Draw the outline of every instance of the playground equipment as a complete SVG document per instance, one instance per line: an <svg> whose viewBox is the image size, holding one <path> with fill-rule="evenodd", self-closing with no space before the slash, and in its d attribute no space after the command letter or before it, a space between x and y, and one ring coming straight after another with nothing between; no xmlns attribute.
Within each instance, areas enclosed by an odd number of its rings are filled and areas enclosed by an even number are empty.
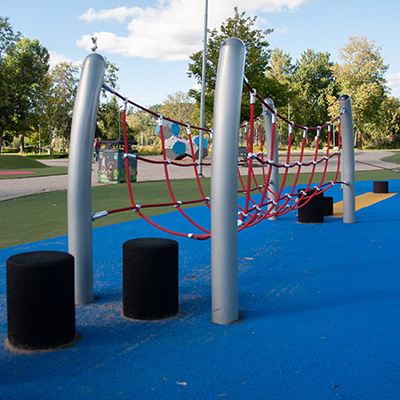
<svg viewBox="0 0 400 400"><path fill-rule="evenodd" d="M208 153L208 144L207 140L199 135L191 138L191 142L190 140L187 141L186 146L186 153L187 155L192 156L196 159L201 159L200 156L201 146L203 150L202 157L207 157ZM202 147L200 144L201 140L202 142Z"/></svg>
<svg viewBox="0 0 400 400"><path fill-rule="evenodd" d="M93 291L93 262L92 229L91 173L93 154L93 146L98 104L106 65L104 58L97 53L93 53L86 58L82 72L74 106L71 134L69 158L68 183L68 245L69 253L75 257L75 303L84 304L92 302L94 298Z"/></svg>
<svg viewBox="0 0 400 400"><path fill-rule="evenodd" d="M199 136L190 137L187 141L180 136L181 127L178 123L166 120L160 117L156 129L156 134L164 143L166 158L174 160L180 160L187 156L193 156L195 159L199 159L200 149L200 139L202 139L203 147L203 152L202 157L206 157L208 154L208 143L206 139Z"/></svg>
<svg viewBox="0 0 400 400"><path fill-rule="evenodd" d="M304 127L287 120L274 110L272 100L261 98L245 79L245 83L250 92L251 115L250 130L247 135L247 156L238 163L248 162L246 181L239 172L241 192L245 193L244 205L237 206L238 150L241 94L243 87L243 74L245 51L243 43L239 39L231 38L222 45L218 70L215 100L211 194L212 208L204 193L199 177L191 133L192 129L202 129L163 117L151 111L145 110L160 120L159 131L163 148L163 160L156 161L125 153L125 162L128 167L129 157L134 157L139 161L157 163L163 166L171 199L170 203L163 206L172 206L188 220L199 233L176 232L160 226L145 215L145 209L156 205L140 205L135 203L130 178L127 182L131 206L119 209L91 214L90 181L75 178L78 163L85 164L84 168L90 169L92 147L99 91L101 86L122 100L144 110L144 108L128 100L102 82L104 70L98 54L92 54L86 59L75 105L71 137L86 137L78 141L83 148L71 145L68 207L69 217L69 250L76 258L76 302L80 304L93 301L93 290L91 230L92 219L120 211L133 210L140 217L169 234L201 240L211 238L212 257L212 321L219 324L226 324L238 320L238 309L237 232L267 219L276 218L300 207L322 192L340 182L343 186L344 214L343 223L353 223L355 219L354 180L354 159L351 102L349 96L342 96L339 101L340 113L335 119L324 125L316 127ZM175 198L167 169L170 164L177 166L192 167L199 186L200 199L183 202ZM180 163L176 161L176 152L166 146L168 139L177 136L172 133L173 122L187 128L191 149L192 163ZM267 141L267 160L264 159L264 152L253 153L254 131L254 104L257 99L262 103L264 110L263 116ZM192 220L182 208L183 204L205 203L211 210L211 231ZM285 162L280 164L277 154L278 136L276 132L276 118L287 122L289 129L288 149ZM343 137L343 157L341 151L330 153L330 138L333 123L338 123L339 137ZM295 129L302 132L302 148L298 161L291 162L291 144ZM316 131L316 149L311 161L305 161L304 150L308 131ZM304 166L311 169L309 182L303 193L295 194L295 189L301 170ZM324 183L329 160L334 157L338 160L335 180ZM319 159L319 141L321 129L328 129L328 143L325 155ZM288 173L292 168L296 171L295 182L291 190L284 192ZM324 167L320 183L311 187L317 165ZM254 162L262 167L262 179L256 178L253 167ZM79 200L76 195L79 185L87 185L80 193ZM281 186L278 173L281 168L284 172ZM126 115L123 111L124 134L126 131ZM342 179L338 180L340 163L342 166ZM89 86L91 91L86 98L83 94ZM88 155L85 162L77 153ZM301 203L311 189L316 189L305 200ZM262 131L259 123L260 139L262 145ZM257 193L258 200L253 199L252 193ZM165 141L170 129L172 134ZM169 158L169 149L174 153Z"/></svg>

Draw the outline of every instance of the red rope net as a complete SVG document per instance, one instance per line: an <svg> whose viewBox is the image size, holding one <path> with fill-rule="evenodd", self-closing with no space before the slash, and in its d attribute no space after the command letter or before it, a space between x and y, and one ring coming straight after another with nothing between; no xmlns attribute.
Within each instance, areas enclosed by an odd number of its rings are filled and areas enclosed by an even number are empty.
<svg viewBox="0 0 400 400"><path fill-rule="evenodd" d="M340 168L340 148L341 128L340 119L342 112L333 120L321 126L315 127L307 127L296 124L282 116L268 105L245 80L245 84L250 92L250 122L240 128L245 132L247 156L238 159L239 196L245 195L244 199L238 201L238 230L253 226L266 219L280 216L304 206L314 197L327 190L337 183L343 183L338 180ZM93 220L106 215L124 211L133 210L141 218L160 230L173 235L201 240L210 238L211 232L192 219L182 206L204 204L210 209L210 198L206 196L198 171L199 165L208 166L212 164L196 161L191 131L196 130L210 131L206 129L188 125L170 118L166 118L125 98L104 84L104 88L125 102L125 108L122 115L123 134L125 147L125 164L128 192L131 206L97 213L93 215ZM128 103L158 118L159 134L162 146L162 160L155 160L135 155L129 153L126 125L126 107ZM163 166L168 193L171 201L166 203L140 205L135 202L130 176L129 158L134 157L141 162L159 164ZM284 156L285 162L281 163L277 160L265 159L265 145L264 134L260 117L255 118L254 109L256 99L272 114L271 149L278 143L278 138L276 121L278 117L288 125L288 139L287 150ZM164 121L168 121L186 128L191 150L191 162L179 162L168 159L164 137ZM170 165L182 167L192 167L199 191L199 198L193 200L181 201L176 198L168 169ZM146 209L167 206L173 207L195 228L198 233L190 233L178 232L161 226L142 212ZM306 160L306 151L307 135L308 131L315 131L315 148L310 160ZM273 192L271 181L273 167L283 171L278 192ZM308 182L305 188L299 191L297 187L301 172L307 167L311 168ZM329 163L334 157L337 161L334 179L325 183ZM299 154L293 154L292 143L299 130L302 134L300 150ZM337 150L331 152L332 144L332 128L336 124L338 128L338 137ZM321 149L321 132L324 128L328 130L325 149ZM315 183L316 169L318 165L322 166L321 178ZM294 180L292 185L287 185L289 172L294 172ZM259 153L254 153L254 145L255 139L260 145ZM261 174L257 175L254 167L261 167Z"/></svg>

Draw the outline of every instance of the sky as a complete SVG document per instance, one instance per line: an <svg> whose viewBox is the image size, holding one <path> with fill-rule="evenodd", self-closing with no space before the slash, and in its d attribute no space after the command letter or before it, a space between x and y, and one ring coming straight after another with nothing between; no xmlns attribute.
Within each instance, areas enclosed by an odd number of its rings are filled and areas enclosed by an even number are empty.
<svg viewBox="0 0 400 400"><path fill-rule="evenodd" d="M115 0L70 0L63 2L47 1L15 0L2 3L0 10L0 16L9 17L9 22L15 31L19 31L28 39L38 39L50 52L52 65L62 61L81 63L91 51L92 44L91 37L97 37L98 51L118 67L118 91L125 97L145 107L163 102L167 97L179 91L186 92L197 83L187 75L190 55L203 49L205 0L137 0L133 1ZM308 49L330 53L332 61L339 62L338 54L340 49L348 43L350 37L362 35L380 47L384 62L389 67L386 77L393 96L400 97L400 76L399 27L400 3L392 0L383 0L376 2L361 0L251 0L208 0L208 29L219 28L226 19L233 16L235 5L248 16L257 16L257 29L274 29L267 37L271 50L278 48L291 55L293 63L300 58L302 53ZM260 94L266 98L269 94Z"/></svg>

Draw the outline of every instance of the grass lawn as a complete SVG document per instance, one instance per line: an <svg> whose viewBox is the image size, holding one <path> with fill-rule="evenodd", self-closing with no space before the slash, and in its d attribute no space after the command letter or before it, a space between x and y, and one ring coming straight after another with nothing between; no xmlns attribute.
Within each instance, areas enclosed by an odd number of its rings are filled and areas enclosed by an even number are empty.
<svg viewBox="0 0 400 400"><path fill-rule="evenodd" d="M11 175L4 175L0 174L0 179L12 179L30 177L46 176L55 175L67 174L69 168L65 167L51 167L44 164L34 159L28 157L17 155L0 155L0 172L7 172L11 171L14 173ZM33 172L34 173L24 174L25 171ZM22 174L18 174L19 171Z"/></svg>
<svg viewBox="0 0 400 400"><path fill-rule="evenodd" d="M0 214L0 248L3 248L59 236L67 234L67 190L31 195L14 199L1 201ZM126 207L130 206L127 188L126 184L98 186L92 188L92 207L94 212ZM150 204L171 202L166 185L164 181L140 182L133 184L134 197L137 204ZM181 201L199 199L200 195L195 178L171 181L176 199ZM362 171L356 172L356 180L377 180L400 179L400 175L387 170L377 170L373 171ZM138 218L134 212L128 211L111 215L95 221L92 227L96 227L124 222ZM145 214L149 216L175 211L173 207L162 207L146 209ZM202 182L206 197L210 195L210 188L211 180L203 177ZM308 182L309 176L300 176L299 184L303 185ZM289 174L286 186L292 186L294 178L294 174ZM326 181L333 180L335 174L331 173L326 176ZM317 173L314 181L317 182L322 176Z"/></svg>
<svg viewBox="0 0 400 400"><path fill-rule="evenodd" d="M396 152L396 153L390 156L382 158L382 161L390 162L400 164L400 152Z"/></svg>

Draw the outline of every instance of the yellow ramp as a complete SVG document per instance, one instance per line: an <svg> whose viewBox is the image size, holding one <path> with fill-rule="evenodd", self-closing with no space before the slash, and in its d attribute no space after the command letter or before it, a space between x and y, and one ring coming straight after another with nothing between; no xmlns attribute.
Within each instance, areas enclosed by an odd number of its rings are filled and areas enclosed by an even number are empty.
<svg viewBox="0 0 400 400"><path fill-rule="evenodd" d="M356 211L365 207L367 207L378 202L394 196L397 193L373 193L369 192L355 197L355 207ZM334 213L331 217L343 217L343 201L334 204L333 208Z"/></svg>

